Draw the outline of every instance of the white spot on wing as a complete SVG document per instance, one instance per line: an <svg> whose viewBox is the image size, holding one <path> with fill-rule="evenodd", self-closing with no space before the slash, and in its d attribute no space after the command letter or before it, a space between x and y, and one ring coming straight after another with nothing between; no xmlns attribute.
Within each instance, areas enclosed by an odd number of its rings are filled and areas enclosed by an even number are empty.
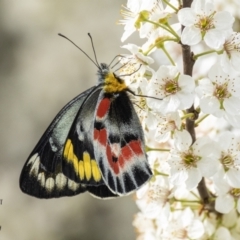
<svg viewBox="0 0 240 240"><path fill-rule="evenodd" d="M39 171L40 159L37 153L33 155L30 159L27 164L28 165L26 166L31 165L31 168L29 173L30 175L34 175L37 176Z"/></svg>
<svg viewBox="0 0 240 240"><path fill-rule="evenodd" d="M81 141L84 141L84 134L82 130L81 132L81 125L80 124L82 123L78 123L76 126L76 130L78 135L78 139Z"/></svg>
<svg viewBox="0 0 240 240"><path fill-rule="evenodd" d="M112 143L114 144L110 144L111 150L111 151L113 154L113 156L118 158L120 154L121 151L121 147L119 143Z"/></svg>
<svg viewBox="0 0 240 240"><path fill-rule="evenodd" d="M52 138L51 136L49 139L49 141L50 145L53 152L56 152L58 149L54 143L53 139Z"/></svg>
<svg viewBox="0 0 240 240"><path fill-rule="evenodd" d="M56 179L56 184L57 188L61 190L62 189L66 186L67 182L67 180L66 175L65 177L62 173L58 173L60 174L57 174Z"/></svg>
<svg viewBox="0 0 240 240"><path fill-rule="evenodd" d="M47 178L45 186L46 190L50 192L53 190L55 183L53 178L52 177L48 177L50 178Z"/></svg>
<svg viewBox="0 0 240 240"><path fill-rule="evenodd" d="M39 181L41 186L44 187L45 187L45 174L42 172L38 174L38 181Z"/></svg>
<svg viewBox="0 0 240 240"><path fill-rule="evenodd" d="M31 164L32 165L35 161L37 157L38 159L38 153L35 153L29 160L27 164L27 166Z"/></svg>
<svg viewBox="0 0 240 240"><path fill-rule="evenodd" d="M72 191L76 191L78 189L79 185L79 183L77 183L69 179L68 180L68 188L72 190Z"/></svg>

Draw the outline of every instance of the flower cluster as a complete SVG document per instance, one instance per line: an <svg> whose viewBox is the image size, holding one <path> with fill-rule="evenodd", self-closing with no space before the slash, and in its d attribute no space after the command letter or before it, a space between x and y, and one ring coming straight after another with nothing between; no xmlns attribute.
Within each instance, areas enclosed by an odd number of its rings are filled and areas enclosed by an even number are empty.
<svg viewBox="0 0 240 240"><path fill-rule="evenodd" d="M145 240L218 239L231 240L240 238L240 136L239 132L240 124L240 33L233 31L234 18L229 11L219 11L218 1L210 0L193 0L190 7L185 7L185 0L180 1L154 0L128 0L127 4L122 11L123 19L119 21L124 27L122 41L126 41L133 33L138 32L145 43L140 46L128 43L122 47L131 53L122 55L121 60L123 66L121 70L130 88L138 94L136 107L142 122L145 135L149 162L154 173L153 178L137 192L136 202L140 211L135 217L133 224L138 233L137 240Z"/></svg>

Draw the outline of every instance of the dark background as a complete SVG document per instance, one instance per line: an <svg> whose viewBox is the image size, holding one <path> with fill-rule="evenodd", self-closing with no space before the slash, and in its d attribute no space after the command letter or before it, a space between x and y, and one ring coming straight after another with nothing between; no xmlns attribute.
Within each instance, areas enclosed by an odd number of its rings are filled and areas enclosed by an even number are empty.
<svg viewBox="0 0 240 240"><path fill-rule="evenodd" d="M87 193L69 198L42 200L25 195L20 190L18 184L20 172L28 156L43 133L53 118L62 107L74 97L96 83L96 67L75 47L70 43L56 34L60 32L67 36L93 57L91 45L87 32L92 33L99 62L110 63L114 56L122 52L120 39L124 28L115 23L121 18L120 13L121 5L126 3L122 0L112 1L105 0L97 1L92 0L70 1L24 0L20 1L2 0L0 4L0 125L0 198L3 202L0 206L0 240L7 240L39 240L45 239L58 240L73 239L94 240L100 239L109 240L135 239L135 234L132 225L133 215L138 211L133 200L134 195L113 200L103 201L95 199Z"/></svg>

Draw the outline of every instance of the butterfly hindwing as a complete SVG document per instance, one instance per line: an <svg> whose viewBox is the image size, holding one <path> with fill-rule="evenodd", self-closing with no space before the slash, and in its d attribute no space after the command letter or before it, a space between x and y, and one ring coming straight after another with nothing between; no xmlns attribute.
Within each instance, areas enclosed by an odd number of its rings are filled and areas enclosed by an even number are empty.
<svg viewBox="0 0 240 240"><path fill-rule="evenodd" d="M107 94L102 92L99 97L95 113L94 130L94 153L96 158L104 180L107 186L116 194L123 195L130 193L132 191L137 189L147 181L152 175L151 171L148 164L144 146L144 140L143 133L140 122L130 99L126 92L121 92L113 94Z"/></svg>
<svg viewBox="0 0 240 240"><path fill-rule="evenodd" d="M97 198L103 199L107 199L119 197L119 195L118 194L114 194L109 188L107 185L103 184L104 185L96 186L87 186L86 188L88 192L92 195Z"/></svg>
<svg viewBox="0 0 240 240"><path fill-rule="evenodd" d="M82 104L88 96L96 87L93 87L79 95L67 104L57 115L49 126L28 158L23 168L20 178L20 187L23 192L41 198L46 198L75 195L86 190L80 183L76 183L66 177L62 172L62 161L63 147L66 141L67 136L73 122Z"/></svg>
<svg viewBox="0 0 240 240"><path fill-rule="evenodd" d="M71 180L64 175L61 170L61 166L59 163L56 167L55 172L52 173L47 171L44 167L40 162L40 158L37 153L31 157L31 158L24 167L21 175L20 186L23 192L36 197L41 198L55 198L65 196L72 196L86 191L86 188L82 185Z"/></svg>

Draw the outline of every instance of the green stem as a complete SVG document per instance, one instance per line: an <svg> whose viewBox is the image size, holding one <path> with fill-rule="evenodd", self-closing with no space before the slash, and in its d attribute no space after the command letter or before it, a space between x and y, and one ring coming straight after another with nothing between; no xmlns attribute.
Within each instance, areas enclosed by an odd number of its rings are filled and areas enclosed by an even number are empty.
<svg viewBox="0 0 240 240"><path fill-rule="evenodd" d="M205 115L198 119L195 123L195 125L197 125L201 122L210 115L208 114Z"/></svg>
<svg viewBox="0 0 240 240"><path fill-rule="evenodd" d="M189 203L190 204L194 203L195 204L196 203L201 204L203 203L199 200L186 200L178 199L174 198L174 201L184 203Z"/></svg>
<svg viewBox="0 0 240 240"><path fill-rule="evenodd" d="M169 28L171 33L175 36L179 43L180 39L180 38L171 26L172 25L169 25L168 21L165 25Z"/></svg>
<svg viewBox="0 0 240 240"><path fill-rule="evenodd" d="M199 199L199 196L195 193L193 191L189 192L195 197L198 199Z"/></svg>
<svg viewBox="0 0 240 240"><path fill-rule="evenodd" d="M178 12L179 9L175 8L172 4L168 3L170 2L166 0L163 0L164 3L169 6L175 11Z"/></svg>
<svg viewBox="0 0 240 240"><path fill-rule="evenodd" d="M208 50L210 51L206 51L199 54L194 55L193 58L195 60L197 60L199 57L213 53L221 54L225 51L223 50L218 50L220 51L212 50Z"/></svg>
<svg viewBox="0 0 240 240"><path fill-rule="evenodd" d="M166 49L165 48L163 44L162 49L163 51L166 55L173 66L175 66L175 62L174 61L171 57Z"/></svg>
<svg viewBox="0 0 240 240"><path fill-rule="evenodd" d="M152 148L147 146L145 147L147 152L150 151L157 151L164 152L168 152L171 150L169 149L164 149Z"/></svg>
<svg viewBox="0 0 240 240"><path fill-rule="evenodd" d="M148 19L145 19L145 22L148 22L152 24L162 28L172 34L172 35L176 37L177 41L181 40L180 39L180 38L172 28L167 24L162 24L152 21Z"/></svg>
<svg viewBox="0 0 240 240"><path fill-rule="evenodd" d="M170 39L172 38L166 38L168 39L164 39L160 41L158 41L156 42L149 47L149 49L142 53L146 56L147 56L152 49L156 47L159 48L163 48L164 44L164 42L171 41L178 42L178 40L174 38ZM162 47L159 47L160 46Z"/></svg>
<svg viewBox="0 0 240 240"><path fill-rule="evenodd" d="M185 119L194 117L194 113L187 113L182 117L181 118L182 120Z"/></svg>
<svg viewBox="0 0 240 240"><path fill-rule="evenodd" d="M156 170L154 170L154 176L161 175L162 176L169 177L169 174L163 173Z"/></svg>

